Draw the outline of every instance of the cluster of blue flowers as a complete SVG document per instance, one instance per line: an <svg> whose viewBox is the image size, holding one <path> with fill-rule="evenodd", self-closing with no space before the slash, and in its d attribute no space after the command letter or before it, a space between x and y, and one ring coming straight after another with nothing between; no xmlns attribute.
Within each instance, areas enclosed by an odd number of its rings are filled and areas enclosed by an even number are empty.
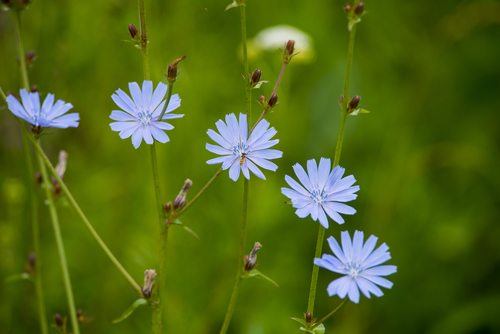
<svg viewBox="0 0 500 334"><path fill-rule="evenodd" d="M397 271L396 265L382 265L391 258L388 246L384 243L376 249L377 237L371 235L365 242L363 232L356 231L352 239L346 230L341 235L340 245L332 236L327 239L332 252L314 260L313 264L343 276L329 283L327 291L330 296L348 297L352 302L359 303L360 292L368 298L372 295L379 297L383 295L381 288L392 288L392 283L384 277ZM329 219L342 225L345 221L342 215L354 215L357 211L346 203L355 200L360 189L353 175L345 176L345 169L339 166L332 166L331 159L321 158L318 163L313 159L307 161L306 168L297 163L293 167L297 180L286 174L285 180L289 187L284 187L280 190L290 201L298 217L303 218L310 216L314 221L318 221L325 229L329 228ZM273 139L277 132L266 119L262 119L249 129L246 114L227 114L224 120L218 120L215 124L217 131L210 129L206 133L215 144L206 143L206 149L219 156L206 161L210 164L221 164L222 170L229 170L230 180L237 181L241 173L248 180L252 173L259 178L266 179L261 169L275 171L279 167L271 161L282 157L282 152L273 148L280 140ZM112 130L118 132L121 139L131 138L134 147L138 148L143 141L147 144L152 144L156 141L163 143L170 141L166 132L175 127L166 121L184 116L171 112L180 107L181 99L177 94L171 96L168 105L165 99L168 89L167 85L160 82L153 90L153 82L145 80L142 84L142 89L137 82L129 83L130 96L120 89L116 90L111 97L120 110L113 110L110 115ZM74 106L61 100L55 101L54 94L48 94L42 104L38 92L29 92L23 89L20 92L21 102L11 94L7 98L8 108L16 116L36 127L47 128L58 128L79 127L79 113L68 113Z"/></svg>

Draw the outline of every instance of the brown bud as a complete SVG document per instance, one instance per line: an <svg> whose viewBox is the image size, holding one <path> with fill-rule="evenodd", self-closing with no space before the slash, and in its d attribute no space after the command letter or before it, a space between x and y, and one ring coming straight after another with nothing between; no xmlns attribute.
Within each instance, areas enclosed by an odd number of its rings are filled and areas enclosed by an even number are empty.
<svg viewBox="0 0 500 334"><path fill-rule="evenodd" d="M360 102L361 98L360 96L356 95L351 100L348 105L348 110L349 112L355 110L358 106Z"/></svg>
<svg viewBox="0 0 500 334"><path fill-rule="evenodd" d="M307 323L311 323L313 319L312 314L311 312L305 312L304 314L304 318Z"/></svg>
<svg viewBox="0 0 500 334"><path fill-rule="evenodd" d="M275 93L273 93L269 99L268 102L268 106L271 108L273 108L276 104L278 100L278 95Z"/></svg>
<svg viewBox="0 0 500 334"><path fill-rule="evenodd" d="M260 69L255 69L252 74L250 83L252 87L253 87L258 84L261 78L262 73Z"/></svg>
<svg viewBox="0 0 500 334"><path fill-rule="evenodd" d="M365 6L364 2L359 2L354 8L354 13L359 16L363 14L365 7Z"/></svg>
<svg viewBox="0 0 500 334"><path fill-rule="evenodd" d="M343 8L346 13L350 13L352 9L352 4L350 3L346 3Z"/></svg>
<svg viewBox="0 0 500 334"><path fill-rule="evenodd" d="M163 210L166 214L170 213L170 212L172 208L172 202L168 201L170 202L165 203L163 206Z"/></svg>
<svg viewBox="0 0 500 334"><path fill-rule="evenodd" d="M245 263L244 267L245 271L250 271L255 268L257 261L257 253L262 247L262 246L259 242L255 242L255 243L252 249L249 254L250 255L245 256Z"/></svg>
<svg viewBox="0 0 500 334"><path fill-rule="evenodd" d="M138 31L137 27L133 24L129 24L128 27L129 32L132 39L135 39L138 33Z"/></svg>
<svg viewBox="0 0 500 334"><path fill-rule="evenodd" d="M286 52L289 56L293 55L294 51L295 41L293 40L288 40L285 47Z"/></svg>
<svg viewBox="0 0 500 334"><path fill-rule="evenodd" d="M64 325L64 320L63 316L59 313L56 313L54 316L54 321L56 325L58 328L62 328Z"/></svg>
<svg viewBox="0 0 500 334"><path fill-rule="evenodd" d="M266 97L263 95L262 94L259 98L259 102L261 105L265 105L266 101Z"/></svg>
<svg viewBox="0 0 500 334"><path fill-rule="evenodd" d="M36 59L37 57L37 53L36 55L35 51L28 51L25 56L26 60L26 62L28 65L32 65Z"/></svg>
<svg viewBox="0 0 500 334"><path fill-rule="evenodd" d="M182 56L177 58L173 60L173 62L168 65L167 72L167 81L170 82L175 82L176 79L178 74L178 64L186 58L186 56Z"/></svg>
<svg viewBox="0 0 500 334"><path fill-rule="evenodd" d="M179 193L174 200L173 204L173 208L176 210L181 208L185 206L186 202L187 194L190 189L192 186L192 182L190 179L186 179Z"/></svg>
<svg viewBox="0 0 500 334"><path fill-rule="evenodd" d="M144 297L147 298L151 297L153 287L157 274L155 270L153 269L146 269L144 273L144 284L142 288L142 292Z"/></svg>

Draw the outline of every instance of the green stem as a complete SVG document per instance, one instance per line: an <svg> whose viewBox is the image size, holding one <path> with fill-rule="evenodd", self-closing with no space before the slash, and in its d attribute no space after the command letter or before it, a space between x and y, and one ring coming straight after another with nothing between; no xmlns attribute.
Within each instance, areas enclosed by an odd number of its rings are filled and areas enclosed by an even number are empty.
<svg viewBox="0 0 500 334"><path fill-rule="evenodd" d="M25 136L22 136L23 140L23 148L27 170L27 183L29 190L29 198L31 213L31 218L33 245L36 258L34 272L34 283L37 305L40 330L42 334L48 334L48 325L46 315L46 311L41 273L42 271L40 245L40 233L38 209L35 192L34 171L34 166L30 150ZM21 12L17 11L15 15L15 26L20 74L23 88L29 91L29 80L26 63L26 58L21 30ZM0 88L1 96L6 99L4 92Z"/></svg>
<svg viewBox="0 0 500 334"><path fill-rule="evenodd" d="M52 175L57 181L69 202L83 222L85 226L96 241L118 270L138 293L138 294L142 296L141 286L136 282L110 250L94 228L82 210L65 183L60 177L52 164L37 141L35 141L30 135L28 138L32 143L37 153L41 158L49 170Z"/></svg>
<svg viewBox="0 0 500 334"><path fill-rule="evenodd" d="M315 325L312 327L313 329L319 325L323 323L336 313L346 302L346 299L344 299L340 304L329 313L321 318L319 320L315 321Z"/></svg>
<svg viewBox="0 0 500 334"><path fill-rule="evenodd" d="M143 71L145 81L150 79L149 55L148 46L149 42L147 32L146 16L145 9L145 0L138 0L139 17L140 23L140 38L142 57Z"/></svg>
<svg viewBox="0 0 500 334"><path fill-rule="evenodd" d="M240 241L237 265L237 272L232 292L228 306L226 312L223 324L220 331L220 334L225 334L227 331L234 312L239 292L239 288L242 278L244 268L242 261L245 255L245 247L247 231L248 213L248 205L249 183L246 178L244 182L243 197L243 201L242 214L240 236Z"/></svg>
<svg viewBox="0 0 500 334"><path fill-rule="evenodd" d="M22 86L29 91L29 81L26 63L26 57L24 49L24 46L21 33L21 11L15 11L16 36L18 49L18 54L20 70L22 82Z"/></svg>
<svg viewBox="0 0 500 334"><path fill-rule="evenodd" d="M56 241L56 244L60 262L63 278L63 283L66 295L72 327L74 334L80 334L73 293L71 283L63 241L57 212L51 190L51 182L49 178L45 164L40 154L38 156L39 167L41 171L46 195L46 203L48 206L52 224Z"/></svg>
<svg viewBox="0 0 500 334"><path fill-rule="evenodd" d="M169 83L166 102L165 108L162 111L159 117L158 116L158 121L161 121L168 109L168 105L172 96L173 93L174 81L169 82Z"/></svg>
<svg viewBox="0 0 500 334"><path fill-rule="evenodd" d="M239 292L243 271L244 270L242 260L245 254L245 247L247 231L248 213L249 181L245 177L244 182L242 209L239 252L237 266L236 277L231 296L220 332L220 334L225 334L227 331L234 312ZM246 17L246 5L243 3L240 7L240 15L241 35L243 55L243 67L245 82L245 98L246 110L250 124L252 119L252 88L248 77L249 75L249 68L247 46Z"/></svg>
<svg viewBox="0 0 500 334"><path fill-rule="evenodd" d="M345 124L347 117L347 112L349 100L348 94L349 94L350 75L352 66L354 50L356 28L355 24L349 33L347 60L344 80L342 102L342 107L340 113L339 131L337 137L333 166L337 166L340 160L345 129ZM313 265L310 287L309 291L307 312L313 314L314 310L319 270L318 266ZM320 225L318 229L318 233L315 250L315 258L319 258L322 252L326 229Z"/></svg>
<svg viewBox="0 0 500 334"><path fill-rule="evenodd" d="M0 86L0 98L1 96L4 101L5 99L6 101L7 97L2 88Z"/></svg>

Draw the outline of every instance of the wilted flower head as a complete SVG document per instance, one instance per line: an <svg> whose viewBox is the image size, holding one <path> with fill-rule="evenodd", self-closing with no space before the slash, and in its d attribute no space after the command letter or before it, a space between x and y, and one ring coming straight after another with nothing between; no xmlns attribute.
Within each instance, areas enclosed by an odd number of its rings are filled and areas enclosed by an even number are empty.
<svg viewBox="0 0 500 334"><path fill-rule="evenodd" d="M250 180L250 171L261 179L266 179L259 167L270 170L276 171L278 166L269 160L282 157L282 152L271 148L276 145L279 141L278 139L270 140L278 132L273 128L269 128L270 124L267 120L263 119L257 124L249 136L248 135L247 115L243 114L239 114L239 122L235 114L229 114L225 116L225 121L219 120L215 123L219 133L211 129L206 132L210 138L215 141L218 145L206 143L206 149L211 152L221 156L207 161L208 164L216 164L221 163L223 171L229 169L229 176L233 181L237 181L241 171L246 178Z"/></svg>
<svg viewBox="0 0 500 334"><path fill-rule="evenodd" d="M166 84L160 82L154 90L152 81L145 80L142 85L142 91L137 82L128 83L132 99L123 90L119 89L113 93L112 98L115 103L122 110L113 110L110 117L114 122L110 123L111 130L118 132L121 139L132 137L132 143L135 148L139 148L143 139L148 144L153 144L154 140L163 143L169 142L169 138L164 130L171 130L175 127L164 121L170 119L180 118L185 115L170 113L180 106L181 100L177 94L173 95L161 120L158 119L165 107L165 102L164 98L168 88Z"/></svg>
<svg viewBox="0 0 500 334"><path fill-rule="evenodd" d="M9 95L6 100L10 111L17 117L22 119L36 127L49 128L59 128L78 127L79 123L79 113L74 113L66 114L69 110L73 108L72 104L58 99L54 104L55 98L53 94L48 94L41 105L40 94L37 92L29 92L25 89L21 89L20 93L22 105L13 95Z"/></svg>
<svg viewBox="0 0 500 334"><path fill-rule="evenodd" d="M357 198L356 192L359 191L359 186L353 186L356 180L352 175L343 178L345 169L337 165L332 171L330 159L321 158L319 164L313 159L307 161L307 174L302 166L297 163L292 167L301 184L297 182L291 177L287 175L285 179L288 184L291 188L282 188L282 193L290 199L293 206L296 210L297 217L304 218L310 215L314 221L318 220L323 227L328 228L329 225L327 216L342 225L345 221L339 213L353 215L357 210L343 203L353 200Z"/></svg>
<svg viewBox="0 0 500 334"><path fill-rule="evenodd" d="M378 238L372 235L364 243L364 236L362 231L355 231L352 241L347 230L341 233L341 248L337 241L332 237L328 237L328 243L334 255L325 254L320 258L314 259L314 264L330 271L344 275L344 276L333 281L328 286L327 291L330 296L337 295L341 298L348 296L351 301L355 303L359 303L360 291L369 299L372 294L378 297L382 296L383 292L378 286L390 289L394 284L383 277L397 272L397 267L393 265L380 265L391 259L389 247L384 243L376 249L375 248Z"/></svg>

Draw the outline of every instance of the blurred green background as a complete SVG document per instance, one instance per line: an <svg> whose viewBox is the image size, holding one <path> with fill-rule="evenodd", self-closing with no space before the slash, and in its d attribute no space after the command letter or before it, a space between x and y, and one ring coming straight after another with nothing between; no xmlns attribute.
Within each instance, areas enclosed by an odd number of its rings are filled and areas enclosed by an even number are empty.
<svg viewBox="0 0 500 334"><path fill-rule="evenodd" d="M341 164L357 177L361 190L355 206L359 212L343 226L333 225L328 233L338 237L340 230L362 229L388 243L399 272L391 277L395 285L382 299L363 299L358 306L348 302L327 325L327 333L500 333L500 224L499 158L500 128L500 1L407 1L367 1L367 12L358 28L351 93L363 96L362 105L373 113L349 119ZM31 80L42 93L55 92L58 97L72 102L82 118L79 129L45 132L42 143L54 161L60 148L69 151L69 165L65 180L99 232L139 282L145 268L155 267L157 232L149 157L144 145L138 150L109 130L108 117L114 106L110 96L115 89L142 78L140 55L128 41L127 23L137 23L136 2L115 0L65 1L37 1L23 14L25 49L36 51L38 58L30 70ZM268 118L277 129L283 156L276 173L267 172L268 181L252 181L248 247L258 239L264 247L259 255L259 269L280 283L280 289L259 280L244 281L230 333L298 333L297 326L289 317L301 315L305 308L317 228L311 219L298 219L279 191L293 163L333 155L338 121L338 98L341 93L347 40L346 23L341 1L248 0L248 33L251 38L264 28L282 24L292 25L310 35L315 53L308 61L293 61L284 79L278 107ZM174 121L171 142L159 148L161 179L169 199L175 195L186 177L193 179L195 192L217 169L204 163L212 156L204 149L206 130L227 113L244 111L243 83L238 52L240 41L238 10L223 12L229 0L147 1L153 79L162 80L166 64L179 55L187 54L175 90L181 95L183 119ZM234 183L224 174L183 218L201 237L199 241L180 229L172 229L168 252L168 333L216 333L222 321L234 278L242 182ZM0 333L38 333L33 287L29 282L4 283L4 278L23 271L32 248L25 181L25 171L19 127L3 109L0 118ZM117 326L110 323L134 300L135 294L106 258L63 198L58 204L77 304L91 320L82 327L82 333L149 333L151 312L145 307ZM50 322L55 312L67 313L53 235L46 211L41 211L43 279ZM0 85L7 91L17 91L19 83L12 15L0 12ZM250 66L262 68L264 80L274 81L280 66L279 50L252 57ZM336 307L340 300L326 296L326 284L337 276L321 270L317 308L318 316ZM270 94L270 83L257 94Z"/></svg>

